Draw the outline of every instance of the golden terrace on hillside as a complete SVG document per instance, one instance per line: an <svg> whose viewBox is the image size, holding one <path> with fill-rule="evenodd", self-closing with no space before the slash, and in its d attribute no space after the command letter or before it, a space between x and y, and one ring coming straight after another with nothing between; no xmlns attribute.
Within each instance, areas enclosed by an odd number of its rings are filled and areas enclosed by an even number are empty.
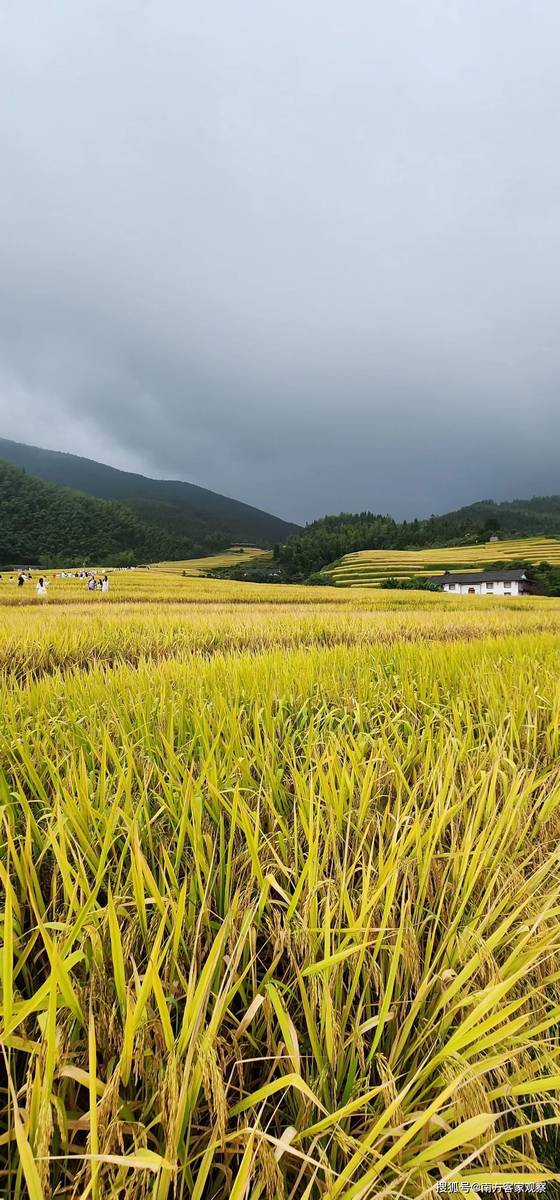
<svg viewBox="0 0 560 1200"><path fill-rule="evenodd" d="M337 563L324 570L338 586L364 587L381 586L387 578L428 577L446 572L473 572L486 569L505 571L511 563L512 570L519 563L531 563L535 565L546 562L554 566L560 566L560 538L511 538L498 542L462 546L409 550L365 550L346 555Z"/></svg>

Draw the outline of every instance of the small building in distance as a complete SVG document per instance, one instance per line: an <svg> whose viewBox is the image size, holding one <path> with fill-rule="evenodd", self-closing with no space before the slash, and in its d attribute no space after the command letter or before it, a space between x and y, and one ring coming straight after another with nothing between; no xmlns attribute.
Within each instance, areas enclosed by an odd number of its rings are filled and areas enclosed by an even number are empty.
<svg viewBox="0 0 560 1200"><path fill-rule="evenodd" d="M496 595L507 596L529 594L533 591L530 578L525 569L513 569L511 570L492 570L472 572L447 572L443 574L430 577L429 582L439 586L446 592L460 594Z"/></svg>

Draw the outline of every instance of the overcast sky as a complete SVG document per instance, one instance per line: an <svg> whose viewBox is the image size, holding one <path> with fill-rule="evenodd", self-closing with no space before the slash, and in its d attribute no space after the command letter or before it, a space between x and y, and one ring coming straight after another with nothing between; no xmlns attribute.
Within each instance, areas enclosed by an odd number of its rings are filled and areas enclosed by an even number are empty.
<svg viewBox="0 0 560 1200"><path fill-rule="evenodd" d="M403 516L442 511L471 500L560 492L560 153L560 5L557 0L216 0L3 0L0 14L0 434L162 476L184 478L303 522L327 511L371 508Z"/></svg>

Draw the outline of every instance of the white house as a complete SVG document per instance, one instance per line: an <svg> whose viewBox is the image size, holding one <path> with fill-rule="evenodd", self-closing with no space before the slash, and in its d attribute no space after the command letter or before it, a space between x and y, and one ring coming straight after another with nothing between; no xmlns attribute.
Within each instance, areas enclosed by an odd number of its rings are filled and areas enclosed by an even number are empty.
<svg viewBox="0 0 560 1200"><path fill-rule="evenodd" d="M530 578L524 569L495 570L461 573L463 572L448 572L430 578L430 582L439 585L446 592L460 594L469 594L510 596L530 593L532 589Z"/></svg>

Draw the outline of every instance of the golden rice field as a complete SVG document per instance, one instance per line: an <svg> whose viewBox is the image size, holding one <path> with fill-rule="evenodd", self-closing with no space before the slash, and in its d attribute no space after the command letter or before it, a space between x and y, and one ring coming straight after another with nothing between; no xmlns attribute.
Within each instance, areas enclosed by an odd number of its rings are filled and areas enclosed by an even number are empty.
<svg viewBox="0 0 560 1200"><path fill-rule="evenodd" d="M74 581L53 579L47 601L0 583L0 877L2 890L0 992L0 1196L18 1200L353 1200L436 1196L438 1184L480 1196L544 1185L549 1198L560 1195L560 601L538 598L461 600L439 594L235 584L152 571L113 572L109 596L89 595Z"/></svg>
<svg viewBox="0 0 560 1200"><path fill-rule="evenodd" d="M346 555L340 562L325 570L338 586L378 586L390 576L405 577L428 575L447 570L454 571L483 568L488 564L499 562L507 563L518 560L527 560L537 564L545 560L554 565L560 565L560 538L534 538L514 539L479 545L424 549L411 551L387 550L368 550Z"/></svg>
<svg viewBox="0 0 560 1200"><path fill-rule="evenodd" d="M210 570L214 570L222 567L242 565L258 557L264 561L272 559L272 552L249 546L234 545L229 549L204 558L198 558L153 564L152 569L161 572L177 574L185 573L190 576L199 576L204 575Z"/></svg>
<svg viewBox="0 0 560 1200"><path fill-rule="evenodd" d="M262 585L242 584L233 581L199 578L195 580L174 569L177 564L163 564L137 569L114 569L108 572L110 591L107 596L98 592L88 593L86 579L58 578L59 572L48 570L42 572L49 585L47 599L39 599L35 593L39 571L21 588L17 587L17 575L4 574L0 582L0 607L35 605L44 608L59 604L97 605L101 609L116 603L134 604L152 602L159 607L169 603L196 604L202 601L210 603L246 604L255 601L260 602L263 596ZM291 603L316 604L317 596L315 589L304 587L287 589L285 585L266 585L265 595L269 603ZM334 587L321 589L333 603L348 603ZM219 555L209 560L216 566Z"/></svg>

